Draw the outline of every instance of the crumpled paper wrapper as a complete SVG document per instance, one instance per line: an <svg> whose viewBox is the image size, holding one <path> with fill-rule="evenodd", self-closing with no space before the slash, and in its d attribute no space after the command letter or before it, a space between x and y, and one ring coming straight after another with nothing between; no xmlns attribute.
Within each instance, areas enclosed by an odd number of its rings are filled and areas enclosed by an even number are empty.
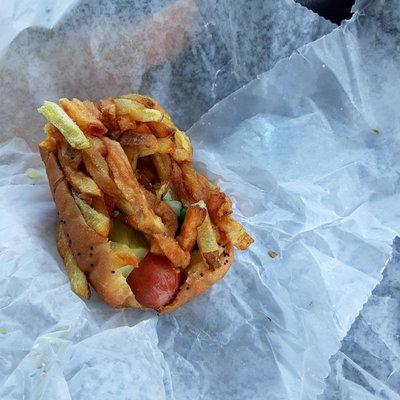
<svg viewBox="0 0 400 400"><path fill-rule="evenodd" d="M400 226L398 179L400 145L397 130L399 126L398 25L394 3L361 4L353 21L304 47L206 112L214 103L273 64L274 43L281 43L282 38L266 41L269 25L287 37L287 56L294 45L315 35L314 29L333 29L307 10L288 1L275 5L238 2L238 9L224 3L216 10L211 2L182 2L161 7L155 3L141 7L124 3L81 3L50 29L26 29L11 43L0 62L2 145L0 149L0 264L3 272L0 281L0 398L53 399L188 399L313 399L323 391L331 356L336 353L343 338L381 276L381 272L391 253L390 245ZM95 297L87 304L71 292L54 245L55 211L42 169L42 177L33 184L24 174L27 167L41 168L38 156L29 146L38 141L41 119L34 112L41 100L62 97L99 98L134 90L145 91L166 104L183 128L196 121L190 132L198 166L232 196L237 217L257 240L248 252L237 253L235 264L226 278L205 294L170 316L157 317L151 312L109 309ZM162 27L162 39L140 33L148 29L149 21ZM247 30L234 29L242 17L250 25ZM317 22L299 30L303 17ZM287 18L276 24L278 10ZM176 14L177 25L166 23ZM292 28L287 19L295 20Z"/></svg>

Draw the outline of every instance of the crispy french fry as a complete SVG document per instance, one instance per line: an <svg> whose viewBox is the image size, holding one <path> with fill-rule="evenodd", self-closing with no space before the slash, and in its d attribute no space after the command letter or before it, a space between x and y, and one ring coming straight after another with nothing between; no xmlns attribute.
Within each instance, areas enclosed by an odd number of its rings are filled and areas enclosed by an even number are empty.
<svg viewBox="0 0 400 400"><path fill-rule="evenodd" d="M198 227L197 232L197 243L200 251L208 264L212 269L216 269L220 266L219 259L219 249L216 234L209 216L206 211L206 215L202 224ZM207 211L205 204L202 200L198 204L199 206Z"/></svg>
<svg viewBox="0 0 400 400"><path fill-rule="evenodd" d="M120 98L115 100L117 115L128 115L132 117L134 121L146 122L153 121L162 121L163 115L160 111L149 108L147 108L142 104L134 100Z"/></svg>
<svg viewBox="0 0 400 400"><path fill-rule="evenodd" d="M63 135L62 134L55 126L50 123L46 123L44 127L44 132L46 133L47 137L51 137L55 139L56 141L60 141L65 140Z"/></svg>
<svg viewBox="0 0 400 400"><path fill-rule="evenodd" d="M182 173L182 177L184 185L188 193L197 201L204 200L207 196L207 189L203 186L198 178L198 173L194 169L192 163L182 163L180 166Z"/></svg>
<svg viewBox="0 0 400 400"><path fill-rule="evenodd" d="M140 146L139 149L139 157L142 157L150 155L157 153L165 154L168 153L172 153L174 149L174 144L172 140L173 139L166 137L168 138L158 138L155 144L155 145L149 147L145 146Z"/></svg>
<svg viewBox="0 0 400 400"><path fill-rule="evenodd" d="M166 137L174 135L176 132L176 128L172 126L168 126L168 121L163 119L161 122L148 122L148 124L151 129L155 135L156 136L160 138L162 137Z"/></svg>
<svg viewBox="0 0 400 400"><path fill-rule="evenodd" d="M119 143L104 137L104 140L108 151L107 158L107 162L113 175L115 183L121 192L124 199L128 201L132 209L133 214L127 217L127 222L136 229L140 230L146 233L161 233L165 231L165 227L160 218L149 208L144 194L134 175L128 159Z"/></svg>
<svg viewBox="0 0 400 400"><path fill-rule="evenodd" d="M101 235L107 237L109 232L110 226L110 219L105 215L97 211L84 201L80 198L73 192L73 196L76 203L80 209L85 220L89 227L91 228Z"/></svg>
<svg viewBox="0 0 400 400"><path fill-rule="evenodd" d="M235 220L229 215L224 215L220 217L213 217L214 222L227 236L234 246L242 250L247 249L254 240L252 238L245 230L242 225Z"/></svg>
<svg viewBox="0 0 400 400"><path fill-rule="evenodd" d="M82 102L85 106L91 113L92 114L99 120L101 119L101 113L100 111L93 102L86 100L85 100Z"/></svg>
<svg viewBox="0 0 400 400"><path fill-rule="evenodd" d="M153 162L157 172L161 184L164 184L169 181L171 175L172 169L172 165L170 156L167 154L153 154L152 157Z"/></svg>
<svg viewBox="0 0 400 400"><path fill-rule="evenodd" d="M183 132L177 129L174 135L175 144L175 148L172 154L173 158L177 161L180 162L187 161L191 161L193 153L192 148L191 142L187 135Z"/></svg>
<svg viewBox="0 0 400 400"><path fill-rule="evenodd" d="M210 193L206 201L207 207L209 212L212 217L214 216L218 217L232 213L232 203L228 196L224 193L219 190L214 190L210 192Z"/></svg>
<svg viewBox="0 0 400 400"><path fill-rule="evenodd" d="M173 210L164 202L157 198L157 196L151 192L147 190L143 189L143 194L144 192L149 207L153 210L155 214L159 216L164 224L167 230L168 235L173 237L177 229L178 225L177 217Z"/></svg>
<svg viewBox="0 0 400 400"><path fill-rule="evenodd" d="M90 147L90 143L84 134L79 127L67 114L58 104L51 102L45 101L43 105L37 110L41 114L62 133L65 138L70 145L75 148L80 149L84 149Z"/></svg>
<svg viewBox="0 0 400 400"><path fill-rule="evenodd" d="M184 250L180 247L178 243L173 237L161 234L155 234L154 238L165 255L171 262L175 266L184 268L189 265L190 261L190 253Z"/></svg>
<svg viewBox="0 0 400 400"><path fill-rule="evenodd" d="M80 270L68 245L68 242L62 227L61 228L61 224L58 229L57 240L57 247L60 255L64 261L70 283L71 289L78 295L83 298L88 299L90 298L90 291L88 283L85 274Z"/></svg>
<svg viewBox="0 0 400 400"><path fill-rule="evenodd" d="M92 179L82 172L77 170L79 164L82 158L81 153L77 150L69 147L64 140L58 147L58 159L67 180L72 187L79 193L85 196L91 197L94 196L101 196L101 192L99 188L96 183Z"/></svg>
<svg viewBox="0 0 400 400"><path fill-rule="evenodd" d="M157 146L157 139L154 135L150 134L145 134L137 133L132 131L124 133L119 137L119 141L121 145L126 146L136 146L153 147Z"/></svg>
<svg viewBox="0 0 400 400"><path fill-rule="evenodd" d="M106 126L108 128L112 131L118 130L119 128L117 118L116 106L113 99L105 99L100 101L99 106L100 111L101 115L101 120Z"/></svg>
<svg viewBox="0 0 400 400"><path fill-rule="evenodd" d="M101 152L102 141L93 137L89 138L91 145L91 147L82 151L83 160L85 165L86 169L90 175L103 192L110 196L115 197L121 197L121 194L115 183L111 177L109 168L107 163ZM104 147L104 152L106 152L105 145Z"/></svg>
<svg viewBox="0 0 400 400"><path fill-rule="evenodd" d="M99 136L104 135L107 131L107 129L103 123L97 117L95 113L88 108L84 103L79 100L75 98L71 100L65 98L59 99L59 103L63 109L70 117L80 128L84 132L87 134L95 135Z"/></svg>
<svg viewBox="0 0 400 400"><path fill-rule="evenodd" d="M172 161L171 177L171 181L172 187L175 193L185 206L188 206L196 201L192 197L187 191L183 182L183 178L181 169L178 163Z"/></svg>
<svg viewBox="0 0 400 400"><path fill-rule="evenodd" d="M44 149L50 152L52 152L56 151L57 147L57 143L55 139L51 137L48 137L39 143L39 148Z"/></svg>
<svg viewBox="0 0 400 400"><path fill-rule="evenodd" d="M139 133L148 134L153 134L152 130L150 128L147 123L137 122L136 125L135 132Z"/></svg>
<svg viewBox="0 0 400 400"><path fill-rule="evenodd" d="M205 217L206 219L207 212L205 208L203 208L196 204L187 207L186 215L179 235L177 238L179 245L186 251L191 252L196 242L198 232L198 228L203 224Z"/></svg>
<svg viewBox="0 0 400 400"><path fill-rule="evenodd" d="M137 102L143 105L144 107L149 108L155 108L156 104L156 102L152 99L146 96L138 94L133 93L131 94L126 94L121 96L121 98L125 99L129 99Z"/></svg>
<svg viewBox="0 0 400 400"><path fill-rule="evenodd" d="M128 159L130 164L133 171L135 171L137 167L137 163L139 155L139 151L137 147L135 146L123 146L123 149Z"/></svg>
<svg viewBox="0 0 400 400"><path fill-rule="evenodd" d="M130 130L135 130L136 128L136 122L128 115L122 115L117 118L119 129L122 133L123 132Z"/></svg>

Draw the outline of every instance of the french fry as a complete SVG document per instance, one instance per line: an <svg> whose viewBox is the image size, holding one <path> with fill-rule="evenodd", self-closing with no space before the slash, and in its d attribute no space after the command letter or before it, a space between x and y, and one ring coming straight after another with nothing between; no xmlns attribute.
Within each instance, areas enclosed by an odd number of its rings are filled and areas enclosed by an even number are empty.
<svg viewBox="0 0 400 400"><path fill-rule="evenodd" d="M62 227L61 228L61 224L58 229L57 240L57 247L66 267L67 272L70 283L71 289L78 295L83 298L88 299L90 298L90 291L88 283L85 274L80 270L68 245L67 239Z"/></svg>
<svg viewBox="0 0 400 400"><path fill-rule="evenodd" d="M140 103L147 108L152 108L162 113L163 117L162 121L159 123L155 122L149 122L148 124L158 137L165 137L174 134L177 129L168 113L166 111L161 105L152 99L146 96L137 94L127 94L120 97L123 98L130 99Z"/></svg>
<svg viewBox="0 0 400 400"><path fill-rule="evenodd" d="M148 124L151 129L155 135L156 136L160 138L162 137L166 137L174 135L176 131L176 127L168 126L166 122L163 117L163 119L161 122L148 122Z"/></svg>
<svg viewBox="0 0 400 400"><path fill-rule="evenodd" d="M206 215L202 224L198 227L197 232L197 242L199 249L207 263L212 269L216 269L220 266L219 259L219 247L217 241L216 234L206 208L204 201L199 201L201 202L197 203L200 207L206 210Z"/></svg>
<svg viewBox="0 0 400 400"><path fill-rule="evenodd" d="M81 211L83 217L90 228L91 228L101 235L107 237L109 233L110 225L110 219L105 215L97 211L84 201L80 198L73 192L73 196L76 203Z"/></svg>
<svg viewBox="0 0 400 400"><path fill-rule="evenodd" d="M72 187L79 193L85 196L91 197L94 196L101 196L101 192L99 188L96 183L92 179L82 172L77 170L79 164L82 157L80 152L75 149L68 147L65 141L60 143L58 147L58 159L67 180Z"/></svg>
<svg viewBox="0 0 400 400"><path fill-rule="evenodd" d="M177 161L179 162L188 161L192 161L192 156L193 154L191 142L187 135L183 132L177 129L174 135L175 144L175 148L172 154L173 158Z"/></svg>
<svg viewBox="0 0 400 400"><path fill-rule="evenodd" d="M247 249L254 240L252 238L245 230L242 225L235 220L229 215L224 215L220 217L214 217L214 222L227 236L234 246L242 250Z"/></svg>
<svg viewBox="0 0 400 400"><path fill-rule="evenodd" d="M175 193L185 206L188 206L196 201L192 197L187 191L183 182L182 172L179 164L172 160L171 166L172 164L171 175L171 181L172 187Z"/></svg>
<svg viewBox="0 0 400 400"><path fill-rule="evenodd" d="M186 251L191 252L196 242L198 232L198 228L202 225L206 217L207 213L206 209L195 204L187 207L186 215L179 235L177 238L177 240L182 249Z"/></svg>
<svg viewBox="0 0 400 400"><path fill-rule="evenodd" d="M133 146L123 146L123 149L128 159L130 164L133 171L135 171L137 167L137 163L139 155L139 151L137 147Z"/></svg>
<svg viewBox="0 0 400 400"><path fill-rule="evenodd" d="M143 189L143 193L145 194L146 199L149 206L154 212L154 213L160 217L166 228L168 235L173 237L177 229L178 225L177 217L173 210L164 202L157 198L157 196L151 192L147 190Z"/></svg>
<svg viewBox="0 0 400 400"><path fill-rule="evenodd" d="M101 152L102 141L98 140L93 137L89 139L91 144L91 147L82 151L82 155L85 167L88 172L93 179L103 192L110 196L115 197L121 197L121 194L115 183L111 177L109 168L107 163ZM104 147L104 152L106 152L105 145ZM100 146L99 141L101 144Z"/></svg>
<svg viewBox="0 0 400 400"><path fill-rule="evenodd" d="M139 157L142 157L150 155L157 153L165 154L170 153L172 153L174 149L174 144L172 140L173 139L166 137L168 138L158 138L155 144L155 145L149 147L145 146L140 146L139 149Z"/></svg>
<svg viewBox="0 0 400 400"><path fill-rule="evenodd" d="M137 122L136 125L135 132L139 133L148 134L153 134L152 130L150 128L147 123Z"/></svg>
<svg viewBox="0 0 400 400"><path fill-rule="evenodd" d="M118 116L123 115L128 115L133 118L134 121L146 122L153 121L162 121L163 115L160 111L149 108L147 108L142 104L134 100L121 98L119 99L115 99L116 110Z"/></svg>
<svg viewBox="0 0 400 400"><path fill-rule="evenodd" d="M178 243L173 237L161 234L154 234L154 238L157 243L165 255L171 262L174 266L184 268L188 266L190 262L190 253L184 250L180 247Z"/></svg>
<svg viewBox="0 0 400 400"><path fill-rule="evenodd" d="M85 100L82 102L85 106L91 113L92 114L99 120L101 119L101 113L100 111L93 102L86 100Z"/></svg>
<svg viewBox="0 0 400 400"><path fill-rule="evenodd" d="M107 128L105 126L100 120L93 111L81 101L75 98L71 100L65 98L59 99L59 103L63 109L70 117L80 128L84 132L91 135L102 136L107 132Z"/></svg>
<svg viewBox="0 0 400 400"><path fill-rule="evenodd" d="M143 105L144 107L149 108L155 108L156 104L156 102L152 99L146 96L138 94L133 93L131 94L126 94L121 96L122 99L129 99L137 102Z"/></svg>
<svg viewBox="0 0 400 400"><path fill-rule="evenodd" d="M55 126L50 123L46 123L44 127L44 132L46 133L47 137L51 137L55 139L56 141L60 141L64 140L64 136L61 133Z"/></svg>
<svg viewBox="0 0 400 400"><path fill-rule="evenodd" d="M134 175L128 159L119 143L104 137L104 140L108 151L107 158L107 162L113 175L115 183L122 194L123 198L128 201L132 208L133 214L127 217L127 222L136 229L140 230L146 233L160 233L165 231L165 227L160 219L149 207L142 190Z"/></svg>
<svg viewBox="0 0 400 400"><path fill-rule="evenodd" d="M89 148L90 144L88 140L77 124L75 123L59 105L53 102L45 101L43 105L37 110L41 114L52 124L61 132L67 141L73 148L82 149Z"/></svg>
<svg viewBox="0 0 400 400"><path fill-rule="evenodd" d="M157 153L152 155L152 159L158 175L161 184L164 184L169 181L171 175L172 165L170 156L167 154L161 154Z"/></svg>
<svg viewBox="0 0 400 400"><path fill-rule="evenodd" d="M144 134L133 132L127 132L123 134L119 137L119 141L121 145L126 146L136 146L153 147L157 146L157 139L154 135L150 134ZM140 155L140 150L139 153Z"/></svg>
<svg viewBox="0 0 400 400"><path fill-rule="evenodd" d="M57 143L55 139L51 137L48 137L39 143L39 148L52 152L56 151L57 147Z"/></svg>
<svg viewBox="0 0 400 400"><path fill-rule="evenodd" d="M136 128L136 122L128 115L122 115L117 118L119 129L122 133L123 132L130 130L135 130Z"/></svg>
<svg viewBox="0 0 400 400"><path fill-rule="evenodd" d="M101 115L101 120L106 127L112 131L118 130L119 128L117 118L116 106L113 99L105 99L100 101L99 106L100 111Z"/></svg>
<svg viewBox="0 0 400 400"><path fill-rule="evenodd" d="M197 201L204 200L207 196L207 189L203 186L198 178L198 173L194 169L192 163L182 163L180 166L182 172L182 176L183 182L187 192Z"/></svg>
<svg viewBox="0 0 400 400"><path fill-rule="evenodd" d="M224 193L218 190L212 190L207 198L206 202L208 210L211 216L222 217L220 216L231 214L232 212L232 203L228 196Z"/></svg>

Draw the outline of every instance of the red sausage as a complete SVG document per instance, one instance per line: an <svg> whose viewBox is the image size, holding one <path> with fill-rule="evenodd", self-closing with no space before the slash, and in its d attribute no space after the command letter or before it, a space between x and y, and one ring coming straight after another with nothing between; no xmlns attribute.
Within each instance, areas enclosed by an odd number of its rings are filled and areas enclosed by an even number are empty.
<svg viewBox="0 0 400 400"><path fill-rule="evenodd" d="M134 269L127 279L127 281L131 288L137 300L142 306L155 309L167 304L175 297L180 285L180 274L174 270L170 262L166 257L149 253L140 263L138 267Z"/></svg>

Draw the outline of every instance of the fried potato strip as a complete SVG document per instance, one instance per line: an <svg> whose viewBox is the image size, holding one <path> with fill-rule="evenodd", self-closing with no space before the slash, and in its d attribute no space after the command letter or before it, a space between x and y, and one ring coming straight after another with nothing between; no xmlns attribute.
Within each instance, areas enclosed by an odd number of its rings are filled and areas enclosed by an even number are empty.
<svg viewBox="0 0 400 400"><path fill-rule="evenodd" d="M140 230L146 233L161 233L165 231L165 227L160 219L149 207L142 189L134 175L128 159L119 143L107 138L103 138L108 151L107 158L107 162L112 172L115 183L122 194L122 197L128 202L132 209L132 215L128 216L127 221L130 224L136 229Z"/></svg>

